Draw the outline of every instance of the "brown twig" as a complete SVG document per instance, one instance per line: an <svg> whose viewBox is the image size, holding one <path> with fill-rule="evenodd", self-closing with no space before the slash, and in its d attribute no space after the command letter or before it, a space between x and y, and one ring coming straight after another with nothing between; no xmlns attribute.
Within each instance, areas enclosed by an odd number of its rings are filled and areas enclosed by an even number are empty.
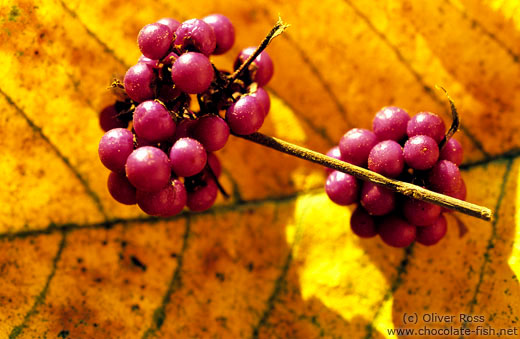
<svg viewBox="0 0 520 339"><path fill-rule="evenodd" d="M409 197L425 201L488 221L492 220L493 213L490 209L434 192L412 184L388 178L364 168L353 165L333 158L312 150L272 137L259 133L254 133L250 135L234 135L290 155L294 156L352 175L361 180L368 181Z"/></svg>
<svg viewBox="0 0 520 339"><path fill-rule="evenodd" d="M454 102L443 87L439 86L435 86L439 89L443 90L446 96L449 101L452 114L452 123L449 130L448 131L445 135L444 137L439 144L439 150L442 150L445 145L450 138L458 131L460 124L460 122L456 107L455 106Z"/></svg>
<svg viewBox="0 0 520 339"><path fill-rule="evenodd" d="M269 44L275 37L283 33L284 30L291 25L286 24L279 18L277 22L261 43L256 49L236 71L228 77L228 84L230 84L236 79L240 76L240 75L252 62Z"/></svg>

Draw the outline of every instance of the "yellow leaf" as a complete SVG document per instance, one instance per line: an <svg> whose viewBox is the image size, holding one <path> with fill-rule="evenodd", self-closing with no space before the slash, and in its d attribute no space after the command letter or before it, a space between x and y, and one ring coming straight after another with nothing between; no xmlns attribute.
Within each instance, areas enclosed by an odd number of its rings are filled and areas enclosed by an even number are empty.
<svg viewBox="0 0 520 339"><path fill-rule="evenodd" d="M389 330L455 327L467 327L474 339L479 325L496 330L518 330L520 253L519 211L520 127L520 7L516 1L439 0L435 1L234 1L57 1L7 0L0 4L0 335L9 338L257 338L397 338ZM233 196L228 201L220 198L214 208L198 215L187 212L165 220L147 216L135 206L123 206L113 201L106 188L107 171L98 160L97 145L103 133L98 124L99 111L114 100L108 87L114 77L121 77L140 55L135 39L141 27L167 15L182 20L217 12L229 16L236 28L236 43L229 53L212 59L219 68L230 69L240 49L258 44L280 16L292 26L272 42L267 51L274 60L275 75L267 87L273 106L261 131L324 153L351 127L370 128L373 116L382 106L399 105L413 113L434 111L450 124L449 104L436 85L446 88L457 105L463 125L457 136L466 151L461 169L468 189L468 201L492 208L497 215L492 224L459 214L448 214L448 236L432 248L417 244L405 250L387 247L379 238L359 239L349 229L350 208L335 206L321 189L326 177L322 168L234 137L219 154L224 170L222 184ZM427 321L431 314L453 318L453 323ZM460 315L482 316L483 322L472 322ZM404 322L409 314L417 314L417 323ZM461 237L458 224L464 224L469 231Z"/></svg>

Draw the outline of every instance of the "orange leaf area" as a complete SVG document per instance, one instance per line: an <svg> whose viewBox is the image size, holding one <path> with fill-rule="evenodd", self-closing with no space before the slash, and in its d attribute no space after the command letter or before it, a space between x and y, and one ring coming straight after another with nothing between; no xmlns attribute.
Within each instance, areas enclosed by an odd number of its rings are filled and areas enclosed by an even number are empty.
<svg viewBox="0 0 520 339"><path fill-rule="evenodd" d="M400 1L195 1L6 1L0 5L0 257L0 338L420 338L418 332L409 336L392 334L389 330L457 327L472 330L468 338L480 338L478 327L519 330L520 292L517 276L520 272L520 190L517 185L520 175L520 117L520 8L516 1L476 0ZM492 224L459 214L448 214L448 236L432 248L417 244L403 250L386 247L380 239L359 239L349 229L350 208L335 206L321 189L326 176L321 168L234 137L219 154L224 169L222 184L233 197L219 200L213 209L197 214L186 212L166 220L147 216L135 206L122 206L112 200L106 188L107 171L98 160L97 145L103 133L98 124L98 111L115 100L107 87L114 77L119 77L140 57L135 38L141 27L167 15L182 20L214 13L226 14L236 26L236 44L228 54L212 59L218 67L229 69L240 49L258 44L280 16L292 26L267 48L275 63L275 74L268 87L273 107L261 131L324 153L351 127L370 128L373 116L382 106L399 105L413 114L432 110L450 123L449 103L435 85L444 86L455 101L463 124L456 136L466 150L462 172L468 188L468 201L494 209L496 217ZM428 315L454 316L453 323L426 321ZM464 321L459 315L482 316L483 322ZM418 314L417 323L405 323L404 314ZM458 223L467 226L467 233L460 237Z"/></svg>

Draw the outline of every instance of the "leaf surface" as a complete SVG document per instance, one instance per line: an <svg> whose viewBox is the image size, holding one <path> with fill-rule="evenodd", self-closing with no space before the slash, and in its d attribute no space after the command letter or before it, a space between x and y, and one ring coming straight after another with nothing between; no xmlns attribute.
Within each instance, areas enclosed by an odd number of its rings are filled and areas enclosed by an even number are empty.
<svg viewBox="0 0 520 339"><path fill-rule="evenodd" d="M196 337L235 338L390 338L389 328L440 328L452 324L425 322L424 314L454 315L453 326L474 329L479 325L500 329L517 328L520 311L518 277L520 270L519 202L520 108L520 8L515 1L436 0L432 1L265 1L87 1L4 1L0 7L0 155L0 335L11 338L145 338ZM423 111L437 112L450 124L449 102L434 85L444 86L457 104L463 125L457 136L465 148L463 176L468 188L468 201L492 208L497 215L492 224L457 214L448 215L448 236L435 247L416 246L403 250L389 248L379 239L358 239L348 229L351 209L334 205L323 192L324 169L233 137L219 155L224 167L223 186L233 194L231 200L220 199L212 210L199 214L184 214L164 220L146 216L136 208L119 205L111 199L106 189L107 171L98 160L97 146L102 133L97 121L98 112L115 99L107 88L114 77L121 77L140 55L135 42L140 27L167 15L182 20L218 12L227 15L236 26L237 40L231 52L213 59L218 67L229 68L240 49L258 44L276 21L278 12L291 27L267 48L275 63L275 74L268 87L272 100L271 111L261 131L324 153L351 127L370 128L373 116L382 106L399 105L413 114ZM460 314L484 316L484 323L466 322ZM404 324L404 313L419 315L417 324ZM461 237L459 224L468 228Z"/></svg>

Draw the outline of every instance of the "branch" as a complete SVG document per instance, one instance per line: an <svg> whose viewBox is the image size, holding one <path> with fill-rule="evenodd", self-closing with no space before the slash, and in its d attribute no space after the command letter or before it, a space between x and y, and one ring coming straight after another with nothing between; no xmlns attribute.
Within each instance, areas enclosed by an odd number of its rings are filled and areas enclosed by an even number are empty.
<svg viewBox="0 0 520 339"><path fill-rule="evenodd" d="M286 24L282 21L280 17L279 17L278 21L256 49L236 71L228 77L228 84L232 83L235 80L239 77L243 70L247 68L260 53L266 48L273 39L284 32L290 25Z"/></svg>
<svg viewBox="0 0 520 339"><path fill-rule="evenodd" d="M282 140L259 133L255 133L248 135L234 135L236 136L276 150L291 155L352 175L361 180L368 181L409 197L432 203L450 209L475 217L488 221L492 220L494 214L490 209L434 192L412 184L388 178L364 168L360 167L329 157L318 152L307 149Z"/></svg>
<svg viewBox="0 0 520 339"><path fill-rule="evenodd" d="M458 131L460 125L460 121L457 110L455 106L454 102L443 87L439 86L435 86L439 89L442 89L444 92L449 101L452 114L452 123L449 130L448 131L445 135L444 137L439 144L439 150L442 150L445 145L450 138Z"/></svg>

